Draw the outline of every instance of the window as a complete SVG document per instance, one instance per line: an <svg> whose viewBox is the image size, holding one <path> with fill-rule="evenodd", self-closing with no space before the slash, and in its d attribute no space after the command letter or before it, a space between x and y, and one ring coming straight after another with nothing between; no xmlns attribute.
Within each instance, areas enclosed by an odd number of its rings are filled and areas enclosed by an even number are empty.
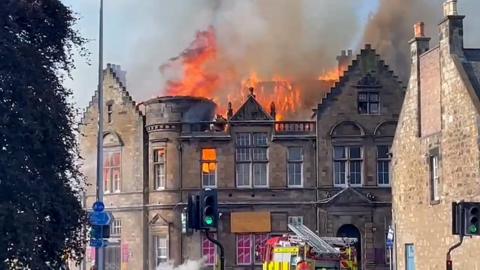
<svg viewBox="0 0 480 270"><path fill-rule="evenodd" d="M165 178L166 180L165 161L165 149L163 148L158 148L160 149L156 149L153 151L154 181L154 186L155 190L164 189L166 184Z"/></svg>
<svg viewBox="0 0 480 270"><path fill-rule="evenodd" d="M347 147L343 146L335 146L334 149L334 186L342 186L349 185L358 186L362 185L363 164L362 155L362 148L357 146L351 146Z"/></svg>
<svg viewBox="0 0 480 270"><path fill-rule="evenodd" d="M288 224L295 225L303 225L303 216L288 216Z"/></svg>
<svg viewBox="0 0 480 270"><path fill-rule="evenodd" d="M288 149L288 154L287 161L288 165L287 169L288 179L288 186L291 187L302 187L303 185L303 149L300 147L291 147L289 148Z"/></svg>
<svg viewBox="0 0 480 270"><path fill-rule="evenodd" d="M106 247L105 248L105 270L115 270L120 269L121 265L121 251L120 242L109 242L108 246Z"/></svg>
<svg viewBox="0 0 480 270"><path fill-rule="evenodd" d="M267 239L268 241L269 235L267 234L238 234L237 237L237 265L247 265L258 264L262 263L263 259L263 255L265 250L266 244Z"/></svg>
<svg viewBox="0 0 480 270"><path fill-rule="evenodd" d="M406 244L405 247L405 254L406 270L415 270L415 248L413 244Z"/></svg>
<svg viewBox="0 0 480 270"><path fill-rule="evenodd" d="M217 162L216 149L202 149L201 163L202 177L202 186L205 187L216 187L216 182Z"/></svg>
<svg viewBox="0 0 480 270"><path fill-rule="evenodd" d="M237 187L262 187L268 187L268 142L267 133L238 133L236 139L236 171Z"/></svg>
<svg viewBox="0 0 480 270"><path fill-rule="evenodd" d="M263 261L263 257L265 253L266 245L267 239L268 241L269 235L267 234L255 234L254 237L255 245L254 249L255 253L255 261L254 259L255 264L261 264Z"/></svg>
<svg viewBox="0 0 480 270"><path fill-rule="evenodd" d="M431 201L436 201L440 200L439 189L439 160L438 155L432 155L434 156L430 156L430 176L431 196Z"/></svg>
<svg viewBox="0 0 480 270"><path fill-rule="evenodd" d="M202 238L202 257L205 258L205 264L208 265L214 265L216 261L216 251L215 244L214 244L210 241L203 235ZM216 238L215 236L212 238Z"/></svg>
<svg viewBox="0 0 480 270"><path fill-rule="evenodd" d="M157 266L168 261L168 239L164 236L154 236L153 239L154 251L154 255L155 265Z"/></svg>
<svg viewBox="0 0 480 270"><path fill-rule="evenodd" d="M120 173L121 155L120 150L111 151L113 150L108 150L104 152L104 165L103 169L104 185L104 189L105 193L114 192L120 192L120 182L121 180Z"/></svg>
<svg viewBox="0 0 480 270"><path fill-rule="evenodd" d="M111 225L110 229L110 233L112 237L119 237L121 234L121 220L119 219L114 219Z"/></svg>
<svg viewBox="0 0 480 270"><path fill-rule="evenodd" d="M113 113L112 106L114 105L110 104L108 105L107 106L107 119L108 123L111 123L112 119L112 111Z"/></svg>
<svg viewBox="0 0 480 270"><path fill-rule="evenodd" d="M361 114L379 114L379 93L377 92L359 92L358 95L358 112Z"/></svg>
<svg viewBox="0 0 480 270"><path fill-rule="evenodd" d="M378 185L381 186L389 186L390 184L390 180L389 182L390 176L390 161L389 150L389 146L385 145L380 145L382 146L377 146L377 177Z"/></svg>
<svg viewBox="0 0 480 270"><path fill-rule="evenodd" d="M248 265L252 263L252 239L251 235L237 235L237 264L240 265Z"/></svg>

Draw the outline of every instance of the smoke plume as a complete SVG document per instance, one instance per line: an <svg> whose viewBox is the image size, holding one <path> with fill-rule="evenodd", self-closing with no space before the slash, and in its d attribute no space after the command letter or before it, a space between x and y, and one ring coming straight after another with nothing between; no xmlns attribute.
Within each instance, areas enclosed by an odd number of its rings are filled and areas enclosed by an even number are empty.
<svg viewBox="0 0 480 270"><path fill-rule="evenodd" d="M186 262L179 266L175 267L172 262L169 262L161 264L156 267L156 270L199 270L203 267L204 263L204 260L187 260Z"/></svg>
<svg viewBox="0 0 480 270"><path fill-rule="evenodd" d="M404 81L408 79L410 60L409 46L408 42L413 36L413 25L417 22L421 21L425 22L427 33L436 33L436 27L442 16L442 0L381 0L379 8L376 14L372 16L367 25L364 32L363 43L370 43L381 55L384 60L391 65L396 74L400 76ZM436 40L432 40L432 44L436 44Z"/></svg>
<svg viewBox="0 0 480 270"><path fill-rule="evenodd" d="M161 11L157 18L149 23L148 33L155 33L155 24L165 23L165 16L171 24L167 29L178 29L168 35L161 33L149 40L142 40L134 59L136 68L130 71L131 80L143 84L140 89L149 88L146 98L153 96L169 94L193 94L213 98L222 109L234 96L243 98L247 93L239 87L247 79L252 79L252 74L260 81L284 80L290 82L287 87L301 93L286 93L289 99L270 91L257 92L257 98L279 96L288 103L283 106L276 103L277 108L286 107L308 111L320 101L324 93L319 93L319 85L309 83L314 87L300 87L304 81L315 81L320 76L336 68L336 57L341 49L356 48L357 52L366 43L370 43L406 84L408 78L410 57L408 41L413 37L413 24L418 21L425 21L427 35L432 37L431 45L436 43L437 25L442 16L442 0L379 0L378 10L370 15L366 27L359 22L359 11L372 3L376 0L344 0L340 1L322 0L244 0L240 1L198 0L187 4L172 0L169 11L161 1L155 1L148 9ZM182 87L184 91L171 91L173 85L182 90L181 83L185 83L185 63L192 63L197 65L190 69L198 76L190 76L190 82L209 93L198 92L193 88ZM478 0L461 0L459 4L459 9L464 5L479 7ZM195 33L214 38L214 42L207 42L206 48ZM186 56L204 53L199 63ZM160 82L152 83L150 77L162 78ZM153 73L148 74L154 65L157 67ZM169 56L158 57L160 52ZM157 68L162 65L162 72ZM238 108L234 102L234 110ZM182 48L188 49L182 52ZM262 105L270 103L266 101Z"/></svg>

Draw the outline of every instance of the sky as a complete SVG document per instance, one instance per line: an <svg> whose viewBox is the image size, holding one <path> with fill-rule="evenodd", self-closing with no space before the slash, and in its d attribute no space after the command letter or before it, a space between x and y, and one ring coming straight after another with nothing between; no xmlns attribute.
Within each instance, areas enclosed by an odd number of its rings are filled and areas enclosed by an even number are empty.
<svg viewBox="0 0 480 270"><path fill-rule="evenodd" d="M205 30L208 24L203 24L203 29L199 29L205 20L205 14L193 12L191 7L185 8L197 0L164 1L164 9L159 10L154 2L161 0L104 0L104 64L109 63L117 64L127 71L127 88L134 99L142 99L160 95L163 81L158 70L159 66L170 58L179 54L192 40L197 30ZM83 108L87 106L97 86L98 42L99 0L62 0L66 5L71 7L79 19L76 27L84 37L90 40L86 47L92 55L87 58L76 56L76 69L72 73L73 80L68 79L65 84L68 88L72 89L74 94L73 101L76 107ZM366 21L370 12L374 12L378 5L378 0L367 0L368 4L359 9L357 13L359 18L362 22ZM155 49L159 51L151 61L137 61L143 50ZM152 40L164 40L161 44L151 44ZM129 81L131 77L136 78L142 77L142 81ZM144 76L138 76L139 72Z"/></svg>
<svg viewBox="0 0 480 270"><path fill-rule="evenodd" d="M163 94L161 88L164 82L159 71L159 66L178 54L189 45L197 31L206 29L210 23L209 19L211 15L202 6L209 0L177 0L173 1L155 0L104 0L104 64L109 63L121 65L123 69L127 71L127 89L135 100L139 101ZM62 0L66 5L71 7L79 19L76 27L83 36L90 40L86 46L91 54L89 58L82 57L77 54L75 58L77 69L72 72L72 78L65 81L65 86L73 90L73 104L79 108L86 108L97 86L99 0ZM361 27L365 26L369 16L375 12L379 5L379 0L363 0L363 4L355 12ZM473 27L474 23L480 23L480 19L473 17L473 22L467 23L473 16L466 19L465 33L466 45L470 45L468 38L468 29ZM460 0L471 4L464 7L459 3L460 12L469 13L468 7L479 0ZM356 48L362 36L360 30L358 35L352 38L351 48ZM480 43L472 44L480 48ZM341 0L354 2L360 0ZM146 51L155 53L146 55ZM348 48L338 48L339 51ZM480 41L480 37L475 40Z"/></svg>

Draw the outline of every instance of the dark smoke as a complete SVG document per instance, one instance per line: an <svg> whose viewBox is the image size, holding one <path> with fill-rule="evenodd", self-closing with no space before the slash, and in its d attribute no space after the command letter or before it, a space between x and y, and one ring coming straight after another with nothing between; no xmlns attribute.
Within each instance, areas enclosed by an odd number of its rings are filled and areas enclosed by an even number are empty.
<svg viewBox="0 0 480 270"><path fill-rule="evenodd" d="M391 66L395 72L405 83L408 78L410 65L410 57L408 41L413 37L413 25L417 22L421 21L425 22L426 28L426 33L432 35L432 39L431 44L436 44L437 25L440 21L442 17L442 0L380 0L380 6L376 14L370 18L365 30L363 39L363 43L370 43Z"/></svg>

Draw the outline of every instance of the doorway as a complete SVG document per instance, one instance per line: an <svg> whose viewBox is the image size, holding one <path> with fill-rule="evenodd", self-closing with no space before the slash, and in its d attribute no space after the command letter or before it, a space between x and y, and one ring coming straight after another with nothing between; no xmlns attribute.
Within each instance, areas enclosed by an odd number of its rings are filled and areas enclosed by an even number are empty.
<svg viewBox="0 0 480 270"><path fill-rule="evenodd" d="M359 230L354 225L350 224L345 224L340 227L337 232L337 237L339 237L356 238L357 240L356 244L354 245L357 255L357 262L360 270L362 264L361 260L362 256L362 252L361 247L362 247L361 242L361 234Z"/></svg>

